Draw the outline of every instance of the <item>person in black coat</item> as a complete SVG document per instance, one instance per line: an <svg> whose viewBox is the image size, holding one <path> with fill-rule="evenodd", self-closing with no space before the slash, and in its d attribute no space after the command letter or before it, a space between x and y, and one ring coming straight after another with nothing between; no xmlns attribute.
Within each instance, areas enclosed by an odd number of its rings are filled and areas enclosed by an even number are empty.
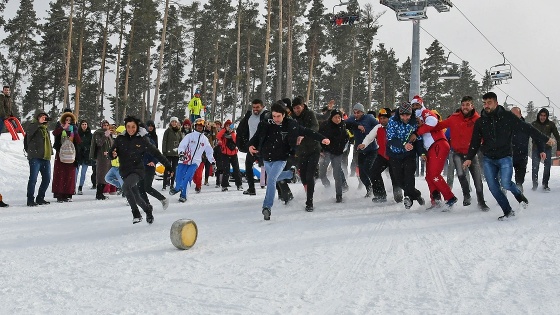
<svg viewBox="0 0 560 315"><path fill-rule="evenodd" d="M330 144L327 146L323 145L323 158L319 170L320 177L324 185L326 186L330 185L326 175L327 166L332 163L333 174L335 182L336 200L337 203L342 202L342 194L345 181L344 173L342 167L342 162L343 154L348 147L349 136L344 122L342 119L342 113L338 110L335 109L331 111L330 118L322 123L319 129L319 133L330 139Z"/></svg>
<svg viewBox="0 0 560 315"><path fill-rule="evenodd" d="M249 150L250 154L259 154L264 162L268 180L265 198L263 202L263 208L262 212L265 220L270 220L271 208L274 201L276 182L280 180L289 179L293 177L293 172L289 171L283 171L290 153L295 149L297 145L298 137L303 136L310 137L327 145L330 143L329 139L312 130L299 125L296 121L288 117L286 107L282 101L278 101L271 107L272 119L260 123L256 132L249 142Z"/></svg>
<svg viewBox="0 0 560 315"><path fill-rule="evenodd" d="M167 170L171 170L171 164L155 146L146 138L139 134L139 120L132 116L126 116L125 121L126 133L119 135L110 149L110 157L114 159L118 156L120 164L119 172L124 181L123 188L123 193L125 194L131 208L133 216L133 224L141 222L143 218L139 211L138 206L142 208L146 214L146 220L150 225L154 220L152 206L146 203L140 195L139 189L137 186L138 182L145 177L144 156L147 152L156 158L164 165Z"/></svg>
<svg viewBox="0 0 560 315"><path fill-rule="evenodd" d="M91 159L89 158L90 154L90 150L92 138L92 132L87 121L85 120L81 120L78 129L78 133L82 141L76 148L76 162L77 166L76 171L76 179L78 179L78 174L80 174L79 179L79 183L77 192L78 196L83 194L82 190L85 182L85 179L88 168L92 163Z"/></svg>
<svg viewBox="0 0 560 315"><path fill-rule="evenodd" d="M484 156L483 163L483 169L488 186L492 194L502 209L504 215L499 217L498 220L503 220L515 215L505 194L502 192L501 187L512 192L517 201L525 208L528 204L528 200L511 180L513 171L512 152L512 136L514 130L518 130L528 134L534 139L550 145L555 143L554 139L549 138L532 126L524 122L502 106L498 105L496 93L490 92L483 95L484 105L484 110L481 114L481 118L476 121L467 156L463 166L465 168L470 166L472 160L480 148ZM543 152L541 159L545 157Z"/></svg>
<svg viewBox="0 0 560 315"><path fill-rule="evenodd" d="M519 130L514 130L513 132L512 139L513 167L515 175L515 183L519 190L523 193L523 185L525 178L528 160L529 150L529 144L530 136L526 133ZM520 107L513 107L510 111L521 120L525 122L525 120L522 115ZM539 146L539 152L544 152L544 145L540 142L535 143Z"/></svg>

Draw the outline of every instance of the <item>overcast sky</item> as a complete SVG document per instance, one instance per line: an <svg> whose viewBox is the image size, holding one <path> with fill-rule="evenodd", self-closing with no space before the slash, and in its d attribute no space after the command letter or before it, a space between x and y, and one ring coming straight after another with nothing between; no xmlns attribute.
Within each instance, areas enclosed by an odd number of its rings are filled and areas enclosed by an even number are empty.
<svg viewBox="0 0 560 315"><path fill-rule="evenodd" d="M428 20L422 21L421 26L461 58L470 62L472 67L482 73L494 65L502 63L502 57L467 20L459 11L463 12L499 50L504 52L511 64L520 70L513 70L513 79L507 84L503 84L493 89L502 104L507 97L507 103L524 106L531 100L538 106L544 106L548 104L546 96L550 97L556 116L560 116L560 64L558 60L560 53L560 25L556 21L556 13L560 11L560 2L551 0L536 0L523 2L507 0L453 0L456 7L445 13L439 13L433 8L428 9ZM376 12L386 11L379 21L382 26L377 37L378 41L394 49L401 63L411 54L412 22L400 22L396 20L394 12L375 1L360 1L360 6L370 2ZM432 43L433 38L425 32L421 30L421 58L425 57L425 49ZM48 6L48 0L35 0L35 7L39 16L44 16ZM8 16L17 9L20 1L10 0L6 14ZM338 4L340 0L324 0L328 12L332 12L333 5ZM450 61L459 63L460 59L452 54ZM189 4L191 0L176 0L180 3ZM526 76L536 87L531 84L522 74ZM336 7L337 11L345 7Z"/></svg>

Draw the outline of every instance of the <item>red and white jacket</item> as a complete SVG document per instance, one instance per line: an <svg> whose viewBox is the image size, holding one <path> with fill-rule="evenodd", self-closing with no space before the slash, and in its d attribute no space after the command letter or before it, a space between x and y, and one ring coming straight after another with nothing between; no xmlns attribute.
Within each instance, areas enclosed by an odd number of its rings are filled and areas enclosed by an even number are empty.
<svg viewBox="0 0 560 315"><path fill-rule="evenodd" d="M418 128L417 133L418 135L422 136L423 143L426 150L429 150L430 146L435 142L442 139L446 139L445 135L443 130L434 128L438 125L438 117L431 111L423 106L421 109L416 110L416 116L424 123Z"/></svg>

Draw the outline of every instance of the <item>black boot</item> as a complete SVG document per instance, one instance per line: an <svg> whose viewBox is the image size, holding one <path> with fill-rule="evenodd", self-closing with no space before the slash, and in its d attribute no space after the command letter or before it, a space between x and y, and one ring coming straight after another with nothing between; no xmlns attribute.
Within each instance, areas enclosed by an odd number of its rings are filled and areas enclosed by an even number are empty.
<svg viewBox="0 0 560 315"><path fill-rule="evenodd" d="M306 204L305 210L308 212L312 212L314 210L313 203L313 199L307 199Z"/></svg>
<svg viewBox="0 0 560 315"><path fill-rule="evenodd" d="M97 186L96 199L99 200L103 200L107 199L107 197L103 195L103 191L105 187L105 184L98 184Z"/></svg>
<svg viewBox="0 0 560 315"><path fill-rule="evenodd" d="M483 193L477 193L477 200L479 209L486 212L487 211L491 210L490 209L487 205L484 199Z"/></svg>

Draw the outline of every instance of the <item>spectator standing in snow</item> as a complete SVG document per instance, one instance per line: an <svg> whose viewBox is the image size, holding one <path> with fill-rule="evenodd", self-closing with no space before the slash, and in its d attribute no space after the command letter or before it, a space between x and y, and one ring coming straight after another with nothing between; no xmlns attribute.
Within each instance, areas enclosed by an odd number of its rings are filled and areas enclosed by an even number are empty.
<svg viewBox="0 0 560 315"><path fill-rule="evenodd" d="M90 156L91 158L96 160L96 200L104 200L108 197L103 196L103 191L107 183L105 177L111 168L111 158L108 153L113 144L113 138L111 134L109 121L105 120L101 120L101 128L96 130L93 135Z"/></svg>
<svg viewBox="0 0 560 315"><path fill-rule="evenodd" d="M81 142L76 124L76 117L70 112L64 112L60 118L59 123L53 131L54 139L55 158L53 175L52 190L54 197L59 202L68 202L72 201L72 197L76 190L76 161L69 163L62 162L60 158L60 152L62 145L66 138L70 140L76 148Z"/></svg>
<svg viewBox="0 0 560 315"><path fill-rule="evenodd" d="M223 125L224 127L218 132L217 137L222 155L221 161L222 163L221 169L223 170L223 176L221 181L222 191L227 191L229 186L230 166L233 172L232 176L234 178L237 190L243 190L238 158L237 154L238 152L236 143L237 135L230 120L226 120Z"/></svg>
<svg viewBox="0 0 560 315"><path fill-rule="evenodd" d="M78 127L78 133L82 142L76 147L76 162L77 166L76 171L76 178L78 181L78 176L79 174L79 183L77 192L78 196L84 194L82 192L88 167L92 164L90 158L90 150L92 139L92 133L88 123L86 120L81 120L80 124Z"/></svg>
<svg viewBox="0 0 560 315"><path fill-rule="evenodd" d="M27 157L29 164L30 172L27 189L27 206L33 207L40 205L45 205L51 203L45 200L45 195L51 179L51 158L53 150L49 134L47 129L47 125L50 120L49 116L43 110L38 110L33 121L27 128L26 138L27 146ZM34 196L37 179L39 172L42 178L36 200Z"/></svg>
<svg viewBox="0 0 560 315"><path fill-rule="evenodd" d="M178 153L178 146L184 136L181 132L181 129L179 125L179 121L177 117L171 117L171 119L168 128L165 130L162 141L162 152L171 164L172 165L171 174L174 174L170 177L168 176L168 172L164 172L163 185L163 189L161 190L166 190L167 186L173 189L175 182L175 174L178 163L179 158Z"/></svg>
<svg viewBox="0 0 560 315"><path fill-rule="evenodd" d="M556 142L560 142L560 135L554 122L549 119L549 112L547 108L543 108L538 112L537 119L531 125L548 137L554 136ZM538 177L540 162L540 158L539 145L533 137L533 145L531 153L532 161L532 174L533 190L538 189ZM552 155L552 146L546 144L545 149L546 158L543 160L544 166L542 182L543 191L548 192L550 191L548 184L550 176L551 161Z"/></svg>

